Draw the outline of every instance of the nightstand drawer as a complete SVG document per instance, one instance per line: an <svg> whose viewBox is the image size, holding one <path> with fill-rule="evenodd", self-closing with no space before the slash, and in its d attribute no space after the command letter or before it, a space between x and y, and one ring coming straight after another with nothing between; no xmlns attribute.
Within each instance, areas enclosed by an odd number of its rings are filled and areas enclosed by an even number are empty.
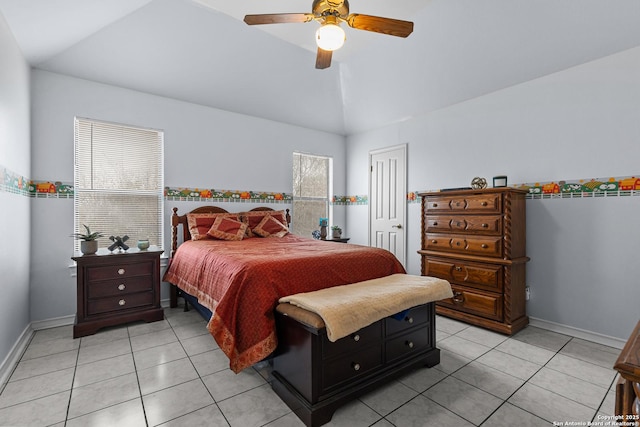
<svg viewBox="0 0 640 427"><path fill-rule="evenodd" d="M142 292L133 294L89 300L87 303L87 313L89 316L116 311L124 310L146 306L153 306L154 292Z"/></svg>
<svg viewBox="0 0 640 427"><path fill-rule="evenodd" d="M135 277L127 277L117 280L92 281L87 284L87 295L89 299L121 295L127 295L133 293L153 290L153 280L152 276L137 276Z"/></svg>
<svg viewBox="0 0 640 427"><path fill-rule="evenodd" d="M115 279L143 275L152 275L154 265L152 261L147 262L127 263L121 263L112 265L91 267L87 268L87 280L92 281L98 280Z"/></svg>

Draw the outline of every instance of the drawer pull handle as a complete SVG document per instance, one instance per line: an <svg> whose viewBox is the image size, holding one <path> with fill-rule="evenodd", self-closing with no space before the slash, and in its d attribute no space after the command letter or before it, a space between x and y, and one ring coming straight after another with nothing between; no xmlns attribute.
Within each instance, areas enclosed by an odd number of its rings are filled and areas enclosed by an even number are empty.
<svg viewBox="0 0 640 427"><path fill-rule="evenodd" d="M361 365L358 363L354 363L356 362L352 363L352 367L355 371L359 371L361 369Z"/></svg>
<svg viewBox="0 0 640 427"><path fill-rule="evenodd" d="M127 303L126 302L124 299L120 299L122 300L119 300L118 304L121 306L123 306Z"/></svg>
<svg viewBox="0 0 640 427"><path fill-rule="evenodd" d="M434 239L432 240L431 241L432 244L437 244L437 240Z"/></svg>
<svg viewBox="0 0 640 427"><path fill-rule="evenodd" d="M483 244L480 246L484 249L487 249L488 247L488 245L487 244Z"/></svg>
<svg viewBox="0 0 640 427"><path fill-rule="evenodd" d="M460 304L464 302L464 296L462 292L455 292L453 298L453 302L457 304Z"/></svg>
<svg viewBox="0 0 640 427"><path fill-rule="evenodd" d="M411 341L407 341L406 340L405 345L411 349L415 348L414 347L414 343Z"/></svg>
<svg viewBox="0 0 640 427"><path fill-rule="evenodd" d="M360 341L360 335L357 334L353 336L353 340L357 342Z"/></svg>
<svg viewBox="0 0 640 427"><path fill-rule="evenodd" d="M481 206L487 206L488 203L486 201L482 201L484 202L481 202Z"/></svg>
<svg viewBox="0 0 640 427"><path fill-rule="evenodd" d="M125 290L126 286L124 284L121 284L118 286L118 290L122 291Z"/></svg>
<svg viewBox="0 0 640 427"><path fill-rule="evenodd" d="M409 323L410 324L412 324L414 321L415 320L411 317L405 317L405 321Z"/></svg>
<svg viewBox="0 0 640 427"><path fill-rule="evenodd" d="M121 268L119 269L117 270L119 271L117 271L119 275L123 275L125 273L125 269Z"/></svg>
<svg viewBox="0 0 640 427"><path fill-rule="evenodd" d="M488 224L484 223L482 225L481 223L482 228L488 228Z"/></svg>
<svg viewBox="0 0 640 427"><path fill-rule="evenodd" d="M455 271L461 272L462 271L462 267L458 266L456 266L455 269Z"/></svg>

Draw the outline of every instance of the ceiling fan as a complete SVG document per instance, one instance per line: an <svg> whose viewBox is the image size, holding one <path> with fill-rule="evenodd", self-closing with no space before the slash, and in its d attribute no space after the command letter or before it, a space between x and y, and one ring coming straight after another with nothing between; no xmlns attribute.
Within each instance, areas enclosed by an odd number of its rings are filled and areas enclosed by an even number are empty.
<svg viewBox="0 0 640 427"><path fill-rule="evenodd" d="M318 47L316 61L316 69L327 69L331 64L332 52L340 48L344 44L345 38L344 30L340 27L340 22L346 22L348 26L356 29L375 32L400 37L407 37L413 32L413 22L367 15L349 13L349 2L345 0L314 0L312 6L312 13L292 13L245 15L244 22L250 25L285 23L304 23L314 20L320 22L321 26L316 33L316 40Z"/></svg>

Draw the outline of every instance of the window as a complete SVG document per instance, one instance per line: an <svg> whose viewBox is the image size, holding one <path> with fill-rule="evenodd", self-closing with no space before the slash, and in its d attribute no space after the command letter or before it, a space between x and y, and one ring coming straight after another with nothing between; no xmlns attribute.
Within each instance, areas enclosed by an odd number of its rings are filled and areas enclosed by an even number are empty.
<svg viewBox="0 0 640 427"><path fill-rule="evenodd" d="M134 248L138 239L148 238L151 245L163 247L163 132L159 131L97 121L76 117L74 133L74 231L84 233L84 223L93 231L100 231L106 236L99 240L99 247L108 247L111 243L109 236L129 236L128 245ZM79 243L76 239L74 250L79 251Z"/></svg>
<svg viewBox="0 0 640 427"><path fill-rule="evenodd" d="M330 157L306 154L294 152L293 157L293 212L292 217L293 233L310 238L312 232L319 229L319 221L320 217L330 218L330 195L332 191L332 161Z"/></svg>

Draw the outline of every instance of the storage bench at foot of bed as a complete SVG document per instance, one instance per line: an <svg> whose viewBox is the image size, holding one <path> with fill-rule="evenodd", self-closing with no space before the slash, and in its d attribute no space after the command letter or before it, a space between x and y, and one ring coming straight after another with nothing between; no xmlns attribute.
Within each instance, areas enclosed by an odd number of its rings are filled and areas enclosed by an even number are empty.
<svg viewBox="0 0 640 427"><path fill-rule="evenodd" d="M272 388L307 426L320 426L330 421L335 410L349 401L373 390L382 384L397 378L417 367L423 366L432 367L440 362L440 352L435 346L435 303L429 303L412 308L401 315L385 318L334 342L329 341L321 318L315 314L286 303L278 306L276 310L276 319L279 345L273 360L273 377Z"/></svg>

